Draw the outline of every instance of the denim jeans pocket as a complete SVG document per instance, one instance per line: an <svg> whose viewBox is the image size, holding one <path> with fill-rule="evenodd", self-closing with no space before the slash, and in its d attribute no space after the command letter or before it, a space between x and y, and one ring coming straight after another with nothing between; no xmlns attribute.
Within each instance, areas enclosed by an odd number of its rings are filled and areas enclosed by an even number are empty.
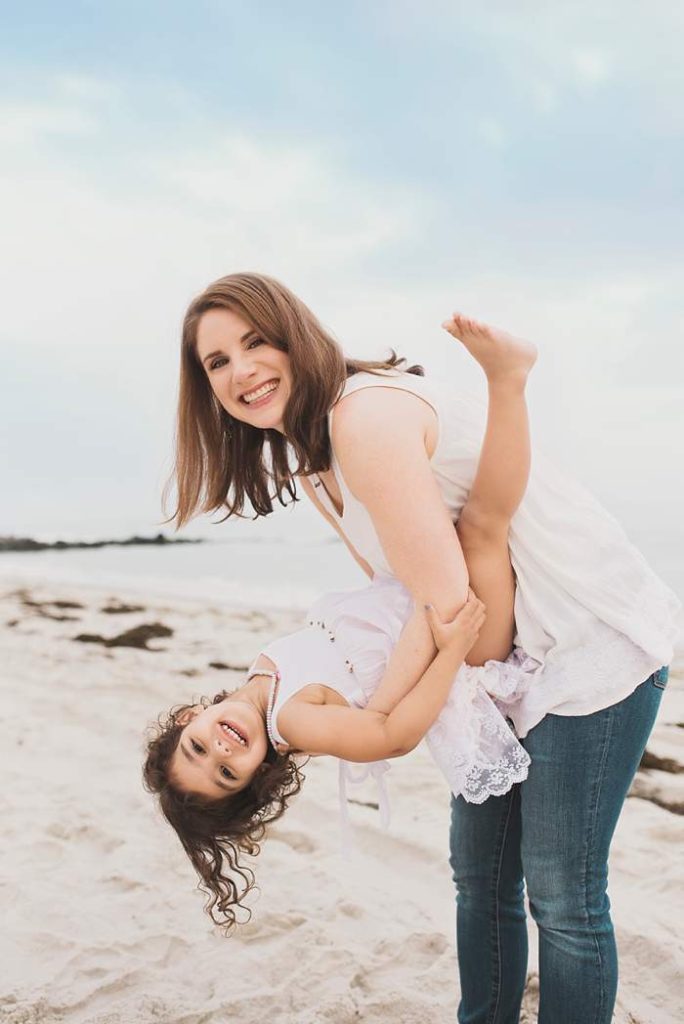
<svg viewBox="0 0 684 1024"><path fill-rule="evenodd" d="M664 690L667 684L669 675L669 667L664 666L652 674L651 679L653 686L659 689Z"/></svg>

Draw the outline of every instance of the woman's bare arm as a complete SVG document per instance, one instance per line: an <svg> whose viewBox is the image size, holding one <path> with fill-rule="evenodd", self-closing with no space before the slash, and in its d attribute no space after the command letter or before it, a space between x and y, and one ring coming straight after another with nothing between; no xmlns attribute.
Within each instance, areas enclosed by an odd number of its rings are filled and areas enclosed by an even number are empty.
<svg viewBox="0 0 684 1024"><path fill-rule="evenodd" d="M389 659L383 678L367 704L367 709L389 714L412 688L421 677L429 664L433 653L432 646L426 649L424 627L424 613L418 607L406 623Z"/></svg>
<svg viewBox="0 0 684 1024"><path fill-rule="evenodd" d="M411 593L419 608L430 601L443 621L452 620L466 601L469 582L468 570L453 522L441 495L430 464L427 446L428 433L434 431L435 413L424 401L399 389L378 387L358 391L341 400L333 416L333 439L338 463L348 487L369 512L389 565ZM423 616L415 616L404 630L391 662L401 679L394 693L411 684L430 663L435 651L432 635ZM387 690L379 699L386 703Z"/></svg>
<svg viewBox="0 0 684 1024"><path fill-rule="evenodd" d="M419 680L436 654L432 635L421 609L429 596L440 617L450 620L467 600L468 572L455 528L433 476L428 454L428 435L435 432L435 413L425 402L398 389L375 388L357 392L343 400L334 412L334 447L347 485L369 510L390 566L415 597L418 609L407 623L390 658L385 675L367 708L388 714ZM358 564L372 577L372 569L355 550L336 521L325 510L309 481L302 481L306 494L345 542ZM383 521L387 520L387 530L379 526L376 505Z"/></svg>
<svg viewBox="0 0 684 1024"><path fill-rule="evenodd" d="M427 449L427 434L436 414L424 401L409 393L388 386L356 391L340 401L333 416L333 442L338 462L348 488L365 507L370 515L387 559L395 574L411 592L418 604L432 603L443 621L451 620L466 601L469 581L466 564L452 520L441 494L431 466Z"/></svg>
<svg viewBox="0 0 684 1024"><path fill-rule="evenodd" d="M425 617L422 611L417 609L404 627L388 663L386 671L378 688L367 705L367 709L389 714L421 677L429 665L435 653L432 642L426 643ZM319 500L311 483L304 476L298 479L308 497L328 523L336 530L357 563L369 578L373 579L373 571L368 562L362 558L345 535L337 521L331 516Z"/></svg>

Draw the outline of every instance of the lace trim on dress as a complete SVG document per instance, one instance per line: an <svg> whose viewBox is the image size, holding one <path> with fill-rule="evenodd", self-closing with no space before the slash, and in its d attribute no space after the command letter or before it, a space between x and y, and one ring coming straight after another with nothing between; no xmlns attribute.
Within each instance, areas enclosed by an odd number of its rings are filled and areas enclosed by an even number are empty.
<svg viewBox="0 0 684 1024"><path fill-rule="evenodd" d="M454 795L461 795L468 802L479 804L491 796L501 796L515 784L526 780L531 759L518 740L506 716L507 705L516 701L529 686L540 665L517 648L505 663L491 661L480 667L462 666L444 709L426 736L427 744L436 763L445 776Z"/></svg>

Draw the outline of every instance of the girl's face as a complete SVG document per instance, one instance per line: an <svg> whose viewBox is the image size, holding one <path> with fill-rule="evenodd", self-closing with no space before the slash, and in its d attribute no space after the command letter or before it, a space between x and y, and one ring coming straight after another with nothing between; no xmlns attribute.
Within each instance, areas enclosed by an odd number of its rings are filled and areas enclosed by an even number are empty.
<svg viewBox="0 0 684 1024"><path fill-rule="evenodd" d="M231 416L260 429L273 429L283 432L284 414L292 387L289 355L265 342L251 326L235 312L227 309L214 308L204 313L199 322L197 332L197 353L215 395L222 406Z"/></svg>
<svg viewBox="0 0 684 1024"><path fill-rule="evenodd" d="M183 792L192 793L214 800L239 792L249 783L264 760L269 746L263 716L254 702L240 689L219 703L205 708L199 705L189 710L170 768L173 781Z"/></svg>

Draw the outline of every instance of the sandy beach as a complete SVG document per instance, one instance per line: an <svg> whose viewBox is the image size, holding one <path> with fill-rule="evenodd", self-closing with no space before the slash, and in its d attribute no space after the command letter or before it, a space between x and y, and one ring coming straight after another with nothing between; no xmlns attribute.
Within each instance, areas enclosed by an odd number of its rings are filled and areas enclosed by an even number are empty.
<svg viewBox="0 0 684 1024"><path fill-rule="evenodd" d="M304 611L255 611L65 585L42 585L18 578L4 581L0 590L3 784L1 801L3 826L0 1020L9 1024L152 1024L263 1024L438 1024L455 1019L458 985L453 939L453 893L447 858L449 792L424 747L394 763L388 780L393 814L387 833L380 826L374 786L360 785L350 806L356 846L350 858L342 854L338 818L336 761L324 757L308 763L305 788L267 840L255 866L261 891L252 900L253 919L227 939L207 919L193 872L179 844L140 785L144 728L172 704L234 686L264 640L299 627ZM621 818L613 848L610 887L621 957L621 980L615 1020L621 1024L669 1024L682 1019L684 950L680 867L684 819L684 654L680 649L647 755ZM91 638L112 638L144 625L157 625L146 647L105 646ZM536 1021L536 940L532 935L530 974L522 1021Z"/></svg>

